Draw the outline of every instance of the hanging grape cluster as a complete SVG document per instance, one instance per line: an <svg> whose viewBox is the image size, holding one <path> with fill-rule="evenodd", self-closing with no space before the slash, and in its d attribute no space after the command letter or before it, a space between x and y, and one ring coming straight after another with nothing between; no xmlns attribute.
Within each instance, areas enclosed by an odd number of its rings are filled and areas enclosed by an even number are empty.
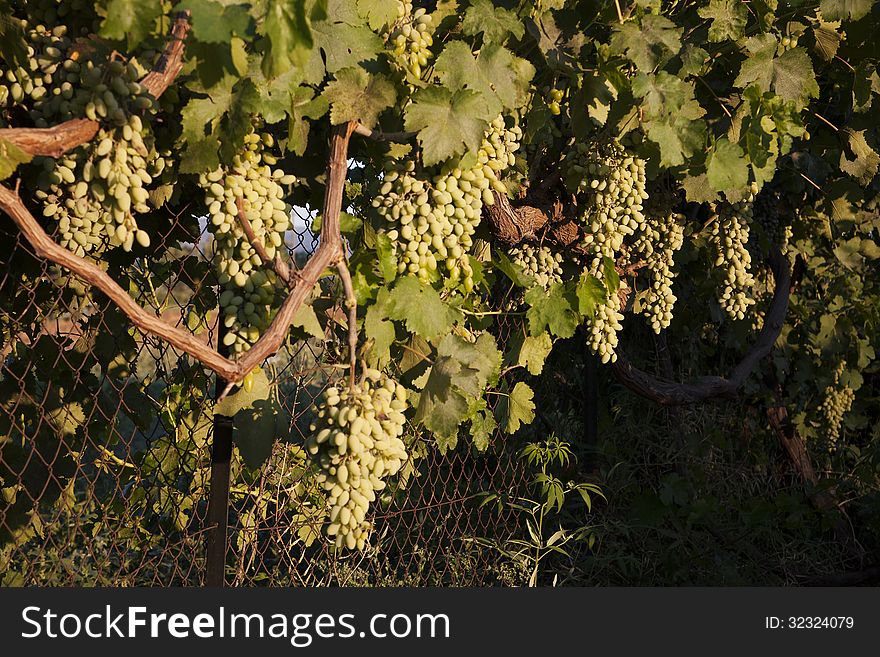
<svg viewBox="0 0 880 657"><path fill-rule="evenodd" d="M732 204L724 204L716 207L716 213L710 228L709 241L715 253L715 266L722 268L723 281L719 290L719 302L723 310L733 319L743 319L747 311L755 302L751 294L755 282L751 270L751 256L748 249L752 211L751 200Z"/></svg>
<svg viewBox="0 0 880 657"><path fill-rule="evenodd" d="M1 71L0 104L7 108L19 107L27 111L36 126L43 127L74 117L84 116L101 122L101 128L93 140L67 153L61 159L35 158L34 163L40 167L35 197L43 203L42 215L57 220L61 244L79 255L94 254L108 247L120 246L129 251L136 241L143 246L149 246L149 234L138 227L134 215L149 211L148 187L165 166L165 160L157 155L140 114L153 106L153 100L137 79L145 72L134 59L126 63L116 60L100 65L75 49L64 25L50 28L38 25L28 29L28 66Z"/></svg>
<svg viewBox="0 0 880 657"><path fill-rule="evenodd" d="M625 239L643 228L645 224L643 205L648 196L645 186L645 161L629 153L617 140L577 142L566 157L568 162L567 181L569 188L579 196L579 203L583 203L584 210L581 216L585 236L581 248L593 256L590 269L599 269L604 256L614 259L621 250Z"/></svg>
<svg viewBox="0 0 880 657"><path fill-rule="evenodd" d="M237 355L249 349L271 322L274 310L276 274L264 266L254 246L250 243L239 218L239 203L257 239L271 259L284 242L284 234L290 226L290 206L284 201L285 193L284 186L296 182L294 177L271 167L276 161L273 155L265 150L273 145L272 135L252 133L246 136L244 149L234 157L232 164L200 176L200 182L206 193L205 201L209 215L209 227L214 237L213 259L223 291L220 296L224 325L228 329L223 342Z"/></svg>
<svg viewBox="0 0 880 657"><path fill-rule="evenodd" d="M431 35L432 23L432 17L423 7L413 11L412 0L397 0L397 19L391 26L386 36L386 41L390 63L394 69L404 74L409 73L412 77L419 79L432 56L430 49L434 42Z"/></svg>
<svg viewBox="0 0 880 657"><path fill-rule="evenodd" d="M566 156L566 182L570 190L578 196L578 204L584 207L580 219L585 236L579 247L587 256L586 271L602 280L605 257L615 261L627 238L645 229L646 221L643 211L643 204L648 198L644 160L631 154L616 140L597 141L587 143L577 142ZM622 327L623 317L617 295L610 295L600 306L589 328L588 343L592 351L600 356L603 363L616 361L617 334Z"/></svg>
<svg viewBox="0 0 880 657"><path fill-rule="evenodd" d="M835 370L833 384L827 387L824 394L824 398L819 408L827 426L828 434L827 434L829 446L833 449L839 438L844 416L851 410L856 394L850 386L841 384L840 379L845 369L846 363L842 361Z"/></svg>
<svg viewBox="0 0 880 657"><path fill-rule="evenodd" d="M682 247L684 240L684 216L674 210L678 199L674 195L665 190L651 196L644 225L634 241L631 259L640 259L646 263L645 269L650 281L642 301L642 314L647 317L654 331L659 334L661 330L667 328L672 318L672 312L677 299L672 290L672 285L675 274L672 269L675 253Z"/></svg>
<svg viewBox="0 0 880 657"><path fill-rule="evenodd" d="M533 246L527 243L522 244L511 248L508 254L511 260L521 268L525 273L533 278L536 284L546 291L554 284L562 282L562 265L563 259L561 254L544 245Z"/></svg>
<svg viewBox="0 0 880 657"><path fill-rule="evenodd" d="M399 272L412 274L427 282L442 265L453 284L461 282L468 293L473 289L473 272L467 255L473 243L472 236L479 224L483 205L493 203L492 189L505 194L505 187L499 175L513 163L522 133L518 126L507 127L503 117L499 116L489 125L473 166L462 169L462 158L455 158L445 163L434 176L417 169L413 160L389 163L384 170L382 186L371 204L391 227L385 232L397 246Z"/></svg>
<svg viewBox="0 0 880 657"><path fill-rule="evenodd" d="M372 527L366 519L369 505L386 486L384 479L397 473L407 458L407 451L401 437L405 422L406 388L376 370L367 369L361 382L350 388L327 388L317 409L317 420L311 427L312 433L304 445L320 469L317 477L327 494L330 510L327 534L335 539L336 547L363 550Z"/></svg>

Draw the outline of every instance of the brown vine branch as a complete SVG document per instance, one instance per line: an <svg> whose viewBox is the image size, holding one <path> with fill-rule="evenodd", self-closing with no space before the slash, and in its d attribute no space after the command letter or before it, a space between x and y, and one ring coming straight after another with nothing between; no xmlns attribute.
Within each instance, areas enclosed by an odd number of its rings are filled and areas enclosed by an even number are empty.
<svg viewBox="0 0 880 657"><path fill-rule="evenodd" d="M100 126L98 122L80 118L66 121L50 128L0 128L0 139L10 142L32 156L46 156L56 158L73 149L91 140L97 132ZM153 68L141 81L155 98L161 96L181 70L183 65L184 40L190 28L189 11L178 13L175 17L169 41L162 55Z"/></svg>
<svg viewBox="0 0 880 657"><path fill-rule="evenodd" d="M292 287L295 283L288 266L277 253L274 259L269 257L262 242L256 236L252 226L245 213L242 199L238 198L236 202L238 213L238 219L249 242L256 252L265 267L269 267L273 269L278 276L285 284L288 288Z"/></svg>
<svg viewBox="0 0 880 657"><path fill-rule="evenodd" d="M674 406L695 403L717 398L730 398L734 396L760 361L769 354L781 331L787 310L790 293L790 269L787 259L775 250L768 259L775 275L774 295L767 313L763 326L751 348L726 378L718 376L704 377L693 383L681 383L654 376L635 367L619 351L617 360L612 369L618 381L635 393L666 406Z"/></svg>
<svg viewBox="0 0 880 657"><path fill-rule="evenodd" d="M25 206L21 199L14 191L0 184L0 206L12 219L35 250L37 256L63 266L107 295L132 322L137 327L144 332L160 337L214 371L228 382L239 382L249 372L278 350L283 343L295 314L327 267L335 263L344 255L339 225L343 191L347 168L347 146L355 124L349 123L335 127L332 131L320 245L301 271L299 277L268 328L254 345L236 361L228 359L187 331L169 325L137 304L130 295L92 261L76 255L53 241Z"/></svg>

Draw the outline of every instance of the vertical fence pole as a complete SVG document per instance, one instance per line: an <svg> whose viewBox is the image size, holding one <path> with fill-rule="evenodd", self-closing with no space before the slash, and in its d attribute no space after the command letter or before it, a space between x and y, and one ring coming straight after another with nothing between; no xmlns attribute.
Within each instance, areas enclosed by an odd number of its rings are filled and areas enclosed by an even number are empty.
<svg viewBox="0 0 880 657"><path fill-rule="evenodd" d="M213 420L213 433L211 457L210 491L208 504L206 554L206 573L205 582L207 586L218 587L224 586L226 561L229 493L230 483L230 467L232 451L232 433L233 429L232 418L215 414ZM221 353L228 351L223 345L225 330L222 319L222 315L218 315L218 343ZM218 374L215 386L215 398L219 397L227 384Z"/></svg>

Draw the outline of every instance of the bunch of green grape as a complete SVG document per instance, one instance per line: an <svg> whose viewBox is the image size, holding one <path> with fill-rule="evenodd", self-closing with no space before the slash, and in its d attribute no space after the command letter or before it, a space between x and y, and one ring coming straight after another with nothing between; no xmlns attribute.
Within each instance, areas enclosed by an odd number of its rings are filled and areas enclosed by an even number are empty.
<svg viewBox="0 0 880 657"><path fill-rule="evenodd" d="M124 126L113 130L101 129L94 140L56 160L42 158L43 171L39 177L36 195L43 203L43 215L57 220L61 244L79 255L100 251L106 247L121 247L126 251L130 251L135 241L145 248L150 244L149 234L139 228L134 215L150 211L148 187L165 166L165 161L144 143L142 119L137 115L131 115Z"/></svg>
<svg viewBox="0 0 880 657"><path fill-rule="evenodd" d="M432 17L423 7L413 11L413 6L411 0L397 0L397 20L391 25L386 37L389 60L393 68L416 79L420 79L432 56L430 49L434 42L431 35L432 23Z"/></svg>
<svg viewBox="0 0 880 657"><path fill-rule="evenodd" d="M317 408L317 420L310 428L312 432L304 446L319 468L318 480L326 492L330 508L327 534L335 539L336 546L364 550L372 526L366 519L370 504L386 486L385 478L395 475L409 456L401 438L405 424L406 388L374 369L366 369L363 380L350 388L327 388Z"/></svg>
<svg viewBox="0 0 880 657"><path fill-rule="evenodd" d="M41 24L26 31L28 42L27 68L22 66L0 71L0 107L22 106L27 110L36 127L46 127L68 119L82 117L119 127L126 125L130 116L152 108L155 101L138 81L147 71L135 57L125 62L115 60L105 63L91 59L86 50L76 49L65 25L48 28Z"/></svg>
<svg viewBox="0 0 880 657"><path fill-rule="evenodd" d="M723 310L733 319L743 319L750 306L754 305L755 301L751 293L755 282L751 270L751 256L748 247L752 217L752 205L750 200L731 204L720 204L716 206L714 219L710 227L709 240L715 254L714 266L722 268L723 281L719 289L719 302Z"/></svg>
<svg viewBox="0 0 880 657"><path fill-rule="evenodd" d="M620 311L620 300L617 294L610 294L607 299L597 306L597 312L587 328L587 343L592 352L599 356L603 364L617 361L616 349L618 345L618 333L622 328L623 315Z"/></svg>
<svg viewBox="0 0 880 657"><path fill-rule="evenodd" d="M585 236L581 246L582 250L594 257L590 269L598 269L604 257L614 259L621 250L626 238L638 232L646 224L642 206L649 196L645 187L645 161L630 153L615 139L587 143L577 142L566 156L567 163L566 182L571 191L578 195L580 203L584 208L581 218Z"/></svg>
<svg viewBox="0 0 880 657"><path fill-rule="evenodd" d="M845 362L841 362L835 370L833 384L826 388L823 401L819 408L828 429L828 442L832 450L838 441L844 416L851 410L855 397L855 392L850 386L841 384L840 379L846 366Z"/></svg>
<svg viewBox="0 0 880 657"><path fill-rule="evenodd" d="M561 254L544 245L533 246L527 243L523 243L510 249L508 253L510 259L522 269L525 273L533 278L536 284L546 291L554 284L562 282L562 265L563 259Z"/></svg>
<svg viewBox="0 0 880 657"><path fill-rule="evenodd" d="M672 290L672 285L675 274L672 269L675 254L682 247L684 240L684 216L674 210L677 200L672 193L659 193L651 196L651 201L645 213L646 220L642 229L638 234L633 244L632 260L643 260L646 264L646 272L650 282L643 299L641 312L649 321L654 331L659 334L661 330L668 327L672 317L672 312L677 299Z"/></svg>
<svg viewBox="0 0 880 657"><path fill-rule="evenodd" d="M491 205L494 201L492 190L505 194L506 189L500 178L501 173L513 163L522 133L518 126L507 127L503 117L499 116L490 125L486 132L474 164L462 169L462 158L455 158L445 163L435 175L430 176L424 171L418 171L412 159L389 163L384 170L381 188L372 203L382 218L391 225L386 234L397 244L399 272L416 275L425 282L432 280L441 265L454 285L460 282L468 293L473 287L473 272L467 255L473 244L472 236L480 222L483 205Z"/></svg>
<svg viewBox="0 0 880 657"><path fill-rule="evenodd" d="M561 113L561 106L560 104L563 100L565 94L565 90L554 87L555 88L550 89L548 96L549 99L547 104L550 111L555 117Z"/></svg>
<svg viewBox="0 0 880 657"><path fill-rule="evenodd" d="M781 37L777 50L778 54L780 55L787 51L797 47L798 45L798 35L794 34Z"/></svg>
<svg viewBox="0 0 880 657"><path fill-rule="evenodd" d="M63 23L73 30L85 36L97 32L100 20L95 11L96 3L92 0L17 0L13 4L14 8L19 9L19 13L35 24L52 25L59 23Z"/></svg>
<svg viewBox="0 0 880 657"><path fill-rule="evenodd" d="M277 277L274 271L263 264L256 250L247 237L239 217L239 204L257 239L270 259L274 258L278 249L284 244L284 235L290 226L290 207L285 201L285 186L295 183L295 177L272 167L277 159L265 149L273 147L274 141L270 134L252 133L246 136L244 149L235 156L231 165L200 176L200 183L206 192L205 201L209 215L208 226L214 237L213 258L220 284L224 286L220 299L224 325L228 330L223 341L236 355L250 348L270 324L274 313Z"/></svg>

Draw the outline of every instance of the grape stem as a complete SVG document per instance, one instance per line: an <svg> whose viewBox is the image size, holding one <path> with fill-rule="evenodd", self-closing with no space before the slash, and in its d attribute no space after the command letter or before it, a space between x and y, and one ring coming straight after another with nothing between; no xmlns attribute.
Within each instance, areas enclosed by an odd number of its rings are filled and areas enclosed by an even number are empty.
<svg viewBox="0 0 880 657"><path fill-rule="evenodd" d="M351 391L354 391L356 371L357 333L356 317L357 313L357 302L350 273L346 259L342 256L336 264L336 267L343 285L348 313L348 326L349 358L350 377L349 386Z"/></svg>
<svg viewBox="0 0 880 657"><path fill-rule="evenodd" d="M262 242L256 236L252 226L246 215L244 208L242 198L237 198L236 203L238 210L238 219L249 242L256 252L265 267L272 268L278 276L285 284L289 288L296 284L295 279L299 277L294 267L292 272L290 267L281 259L280 254L276 254L274 259L269 257Z"/></svg>

